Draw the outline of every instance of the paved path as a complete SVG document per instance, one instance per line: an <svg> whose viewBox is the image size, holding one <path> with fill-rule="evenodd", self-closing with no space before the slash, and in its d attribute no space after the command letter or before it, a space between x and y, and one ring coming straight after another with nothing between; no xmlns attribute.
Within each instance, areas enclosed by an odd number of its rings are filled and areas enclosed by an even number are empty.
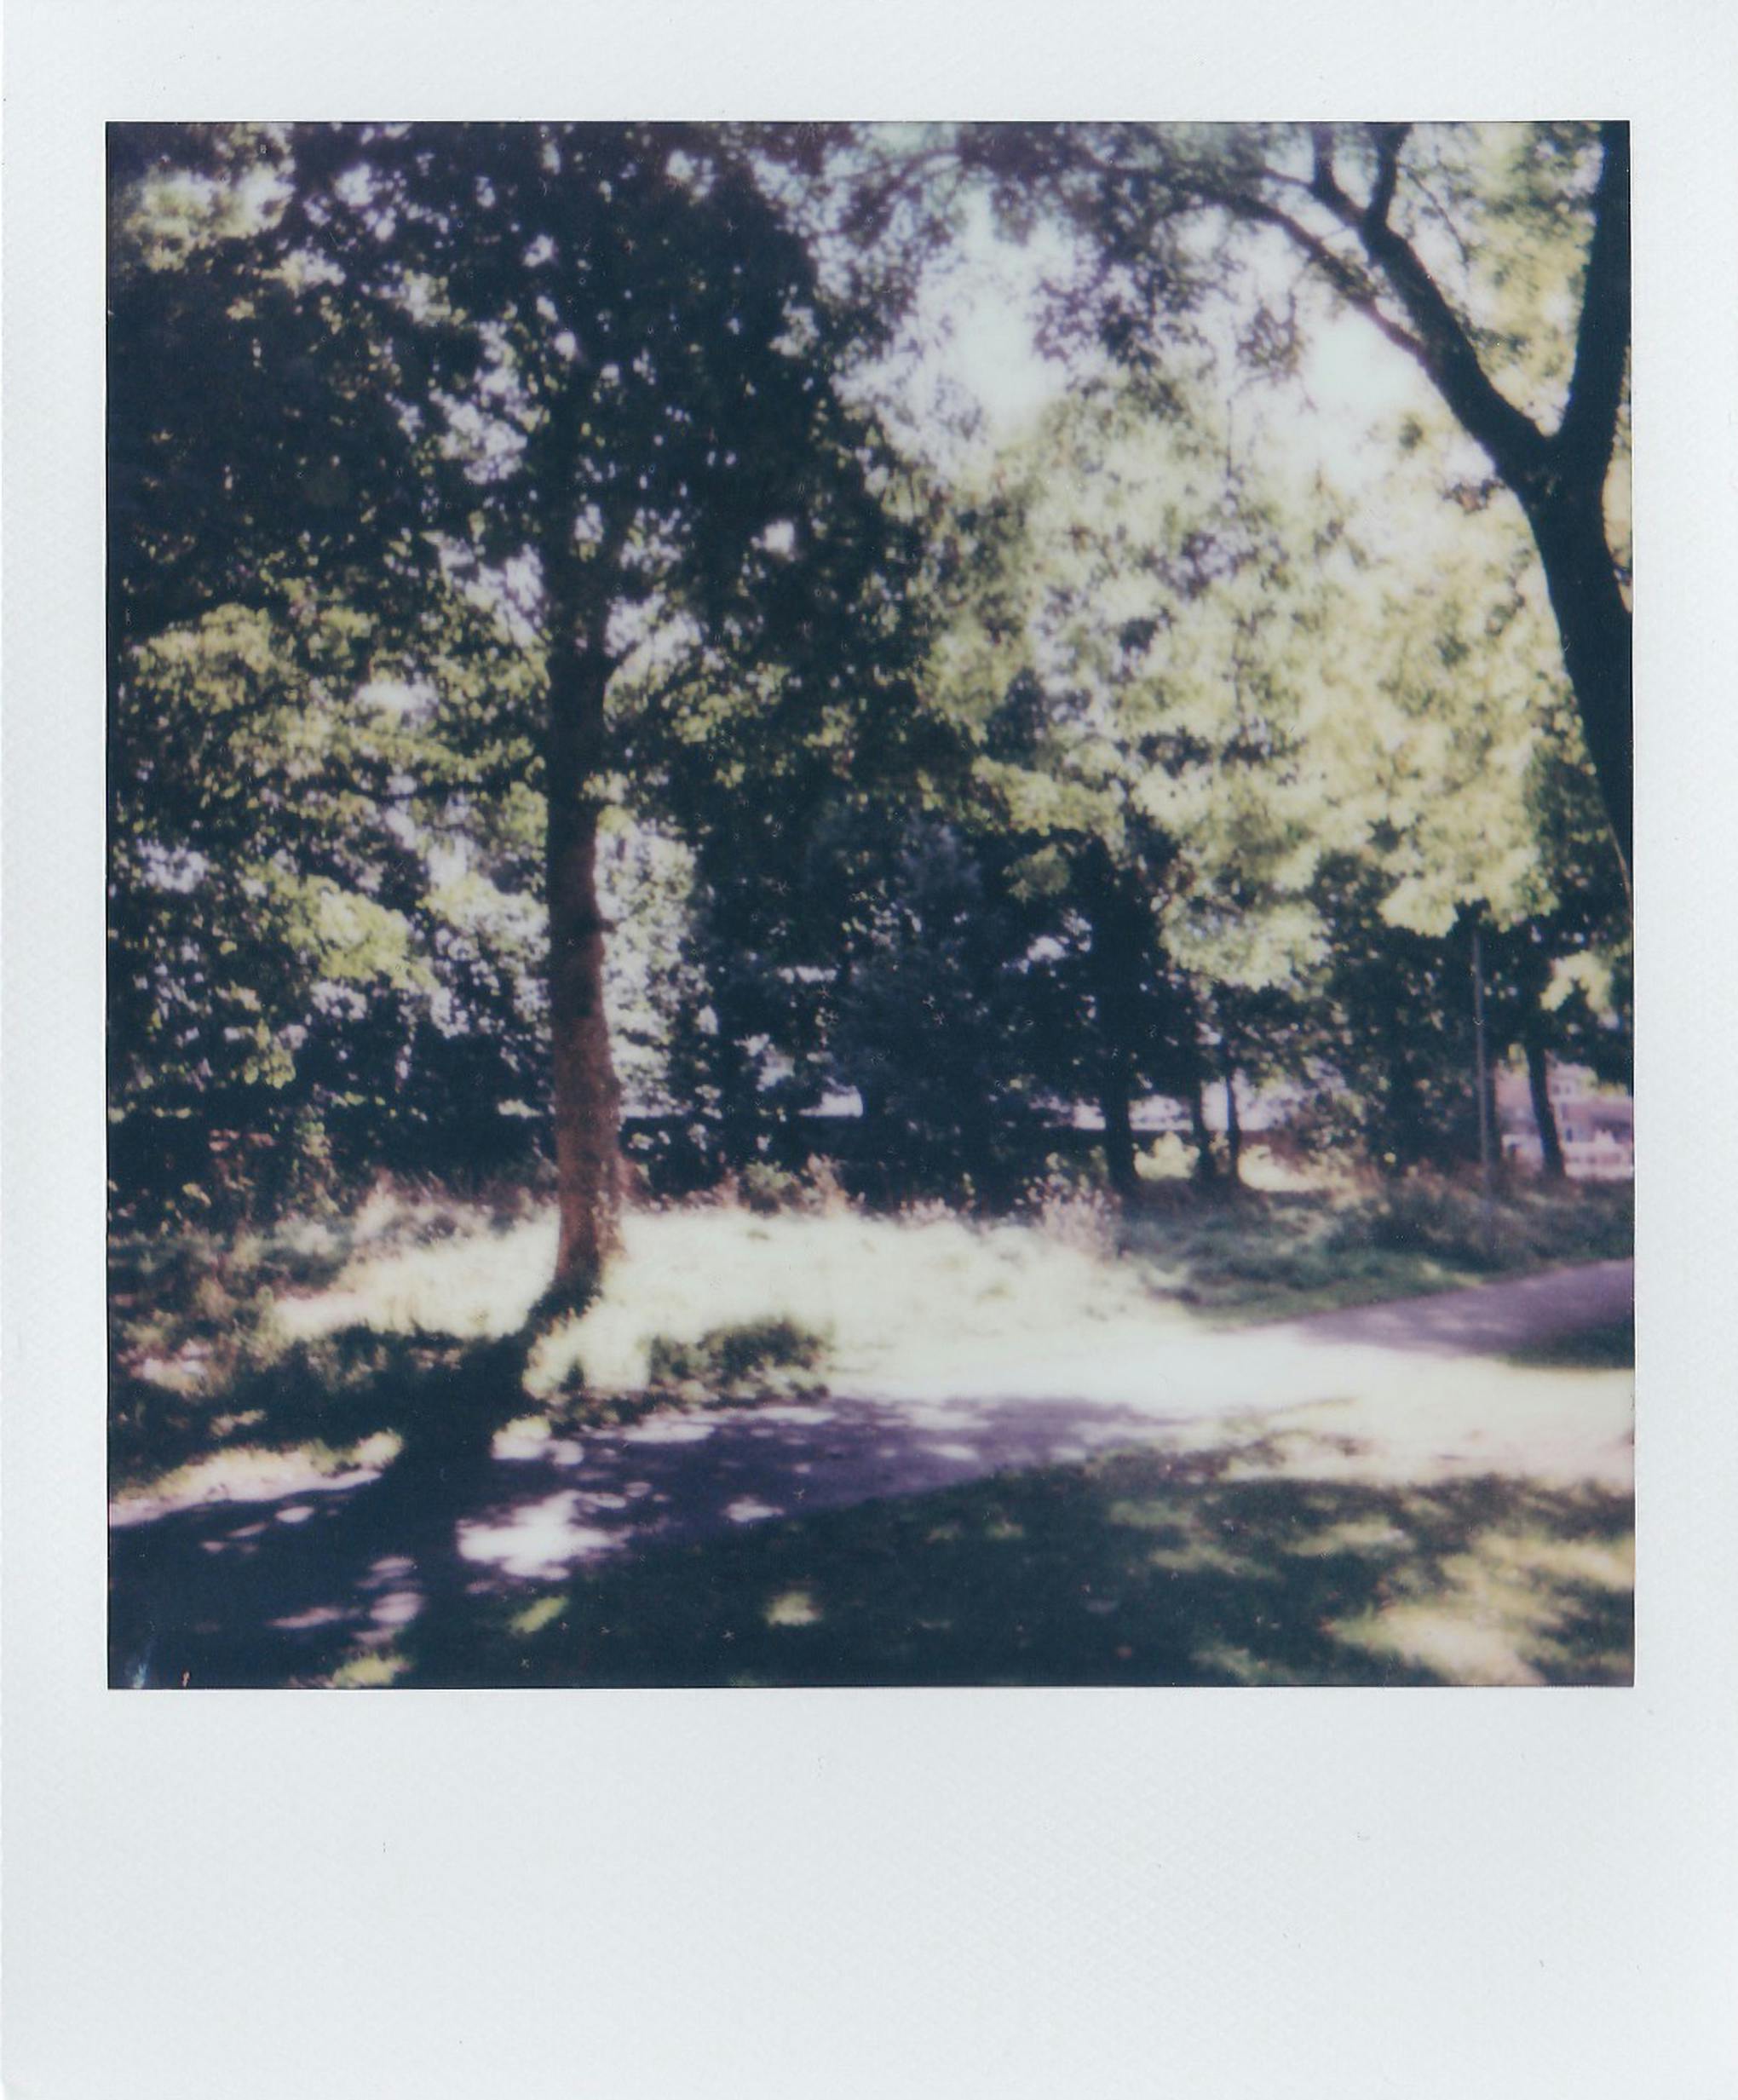
<svg viewBox="0 0 1738 2100"><path fill-rule="evenodd" d="M1591 1263L1441 1294L1347 1309L1287 1323L1279 1330L1310 1341L1376 1346L1430 1355L1504 1354L1568 1334L1615 1323L1632 1315L1634 1295L1634 1262L1626 1259Z"/></svg>
<svg viewBox="0 0 1738 2100"><path fill-rule="evenodd" d="M1362 1394L1386 1412L1428 1416L1432 1379L1482 1392L1489 1374L1451 1362L1621 1319L1632 1305L1632 1264L1621 1261L1230 1333L1108 1331L1089 1354L978 1363L973 1376L891 1380L811 1402L659 1414L637 1424L561 1438L505 1431L488 1464L429 1505L425 1490L395 1492L394 1467L371 1482L354 1477L118 1523L113 1541L118 1676L161 1681L150 1660L166 1626L202 1682L278 1682L328 1668L358 1640L383 1642L440 1593L520 1591L624 1553L686 1542L763 1521L935 1489L1001 1471L1083 1460L1098 1453L1174 1442L1211 1423L1257 1424Z"/></svg>

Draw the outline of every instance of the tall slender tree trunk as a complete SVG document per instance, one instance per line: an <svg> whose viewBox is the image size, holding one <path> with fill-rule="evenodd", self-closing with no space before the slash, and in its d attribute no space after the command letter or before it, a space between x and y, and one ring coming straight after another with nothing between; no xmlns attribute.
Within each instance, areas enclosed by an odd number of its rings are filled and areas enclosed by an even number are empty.
<svg viewBox="0 0 1738 2100"><path fill-rule="evenodd" d="M1528 1072L1532 1110L1541 1148L1543 1177L1548 1182L1561 1182L1566 1179L1566 1165L1553 1106L1549 1094L1547 1056L1544 1045L1534 1028L1529 1028L1523 1041Z"/></svg>
<svg viewBox="0 0 1738 2100"><path fill-rule="evenodd" d="M559 1238L553 1292L578 1306L595 1296L605 1263L618 1245L620 1171L619 1106L603 996L605 927L597 890L596 845L601 808L596 789L603 735L603 702L610 667L601 648L574 644L552 665L545 750L547 807L545 874L549 924L549 981L552 1061L552 1113L559 1211Z"/></svg>
<svg viewBox="0 0 1738 2100"><path fill-rule="evenodd" d="M1188 1099L1190 1114L1192 1136L1198 1155L1194 1176L1200 1187L1211 1187L1217 1179L1211 1133L1206 1120L1203 1077L1198 1066L1190 1079Z"/></svg>
<svg viewBox="0 0 1738 2100"><path fill-rule="evenodd" d="M1240 1162L1242 1146L1242 1135L1235 1087L1235 1067L1228 1064L1223 1076L1227 1124L1227 1171L1229 1182L1234 1188L1240 1186Z"/></svg>
<svg viewBox="0 0 1738 2100"><path fill-rule="evenodd" d="M1131 897L1107 850L1096 841L1085 863L1082 902L1091 929L1091 981L1097 1025L1098 1096L1103 1120L1106 1167L1114 1192L1125 1200L1138 1196L1141 1187L1131 1119L1137 1051L1136 989L1140 962L1140 929L1144 907Z"/></svg>
<svg viewBox="0 0 1738 2100"><path fill-rule="evenodd" d="M1100 1097L1104 1125L1104 1142L1107 1169L1113 1190L1124 1200L1139 1195L1141 1185L1132 1126L1131 1090L1125 1066L1119 1062L1114 1069L1108 1069L1101 1081Z"/></svg>

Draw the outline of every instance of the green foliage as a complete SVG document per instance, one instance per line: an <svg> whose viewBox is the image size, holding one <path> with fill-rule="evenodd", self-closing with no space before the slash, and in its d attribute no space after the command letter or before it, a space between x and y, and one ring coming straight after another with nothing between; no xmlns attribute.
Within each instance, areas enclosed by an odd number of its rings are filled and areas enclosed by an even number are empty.
<svg viewBox="0 0 1738 2100"><path fill-rule="evenodd" d="M1630 305L1629 127L1615 121L1597 126L1488 127L1394 124L1234 126L1072 125L967 127L954 141L961 167L986 182L1010 233L1023 239L1040 217L1055 216L1076 235L1079 265L1051 286L1053 338L1106 353L1151 400L1169 400L1181 370L1230 324L1244 371L1281 381L1298 376L1316 324L1338 310L1364 316L1431 382L1447 413L1491 463L1495 478L1454 492L1475 512L1503 486L1524 513L1551 587L1552 613L1619 856L1628 864L1632 796L1626 503L1610 501L1626 411ZM1286 256L1304 272L1245 268ZM1206 308L1223 316L1217 332L1199 325Z"/></svg>
<svg viewBox="0 0 1738 2100"><path fill-rule="evenodd" d="M958 826L932 820L911 825L881 866L883 882L832 998L828 1048L832 1073L861 1097L866 1149L875 1165L873 1194L883 1200L975 1191L1004 1201L1015 1192L1037 1116L1032 1079L1038 1052L1024 969L1030 926L1006 882L1006 863Z"/></svg>
<svg viewBox="0 0 1738 2100"><path fill-rule="evenodd" d="M1240 1320L1267 1320L1474 1285L1499 1274L1524 1274L1559 1264L1626 1257L1633 1249L1632 1193L1624 1186L1511 1188L1487 1214L1482 1198L1465 1187L1424 1175L1372 1194L1303 1194L1263 1196L1247 1192L1236 1204L1199 1205L1172 1211L1138 1211L1120 1219L1115 1238L1122 1258L1148 1276L1154 1286L1216 1315Z"/></svg>
<svg viewBox="0 0 1738 2100"><path fill-rule="evenodd" d="M698 1386L716 1397L735 1399L787 1390L792 1381L777 1374L814 1372L824 1361L828 1349L826 1338L786 1317L715 1327L690 1343L657 1336L648 1348L648 1381L653 1388Z"/></svg>
<svg viewBox="0 0 1738 2100"><path fill-rule="evenodd" d="M521 893L490 879L490 854L502 828L469 816L456 836L453 814L468 807L478 764L464 717L467 675L454 666L445 685L369 688L365 634L331 616L310 639L287 623L231 609L159 635L130 652L112 708L109 926L112 1137L119 1204L147 1216L187 1200L230 1217L256 1199L268 1211L365 1177L382 1159L463 1162L467 1139L487 1155L487 1110L540 1091L538 915Z"/></svg>
<svg viewBox="0 0 1738 2100"><path fill-rule="evenodd" d="M1241 356L1283 382L1312 318L1243 311L1252 290L1189 230L1204 209L1259 244L1248 204L1315 150L1295 127L1060 127L931 135L921 182L901 171L915 136L711 125L120 127L112 147L111 1182L119 1218L228 1224L353 1194L378 1166L537 1177L550 1076L544 845L556 690L578 665L596 686L584 762L555 798L600 803L605 1005L639 1163L659 1194L736 1180L747 1203L783 1205L806 1113L830 1086L856 1089L866 1110L856 1185L890 1203L946 1194L1015 1201L1044 1155L1045 1119L1083 1099L1102 1108L1112 1180L1134 1188L1129 1102L1151 1090L1191 1101L1233 1073L1311 1093L1315 1129L1398 1172L1464 1158L1472 1142L1466 944L1480 927L1493 1051L1526 1044L1622 1078L1628 1062L1627 905L1522 517L1470 485L1442 502L1448 411L1398 433L1390 474L1344 488L1286 466L1273 415L1217 386L1205 302L1239 309ZM1086 233L1069 353L1091 331L1114 354L994 460L919 467L895 445L890 369L874 367L957 201L952 175L989 183L1010 224L1059 210ZM1390 207L1401 236L1440 245L1427 222L1480 228L1445 280L1480 355L1539 410L1569 379L1557 295L1574 274L1599 155L1588 126L1419 129ZM1384 136L1337 129L1343 180L1379 180ZM1338 300L1393 293L1339 233ZM880 183L911 204L896 241Z"/></svg>

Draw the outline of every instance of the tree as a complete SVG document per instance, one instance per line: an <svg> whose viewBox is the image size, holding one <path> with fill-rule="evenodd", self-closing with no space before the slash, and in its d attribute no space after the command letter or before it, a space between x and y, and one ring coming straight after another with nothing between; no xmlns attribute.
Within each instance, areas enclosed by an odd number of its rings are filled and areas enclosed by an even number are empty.
<svg viewBox="0 0 1738 2100"><path fill-rule="evenodd" d="M1630 326L1629 136L1626 124L1472 128L1399 124L1222 127L1113 125L996 126L965 131L957 144L964 165L993 179L1006 222L1018 230L1053 205L1080 232L1088 253L1066 296L1073 333L1085 321L1116 360L1148 375L1164 367L1170 337L1202 339L1204 308L1237 284L1255 242L1281 240L1337 306L1361 314L1421 371L1524 514L1542 567L1582 731L1625 872L1632 847L1632 642L1626 570L1608 521L1608 485L1624 426ZM1257 287L1242 331L1243 352L1269 367L1295 365L1302 322L1295 291L1275 300ZM1566 298L1574 312L1566 332L1557 309Z"/></svg>
<svg viewBox="0 0 1738 2100"><path fill-rule="evenodd" d="M1027 975L1033 915L1008 877L1018 846L987 837L968 821L918 811L889 811L860 891L860 917L828 1001L827 1062L836 1079L860 1093L868 1162L861 1180L882 1198L916 1194L993 1203L1012 1196L1032 1159L1038 1124L1034 1073L1043 1070Z"/></svg>
<svg viewBox="0 0 1738 2100"><path fill-rule="evenodd" d="M975 739L974 806L979 825L1020 849L1013 874L1033 904L1032 996L1045 1010L1043 1079L1054 1091L1099 1102L1110 1182L1125 1196L1139 1188L1131 1109L1143 1090L1172 1094L1189 1105L1204 1180L1215 1171L1202 1091L1235 1055L1260 1062L1257 1039L1314 955L1320 932L1307 886L1334 826L1308 749L1309 723L1338 695L1323 672L1334 542L1321 504L1262 485L1228 453L1223 419L1181 394L1160 418L1127 387L1109 387L1056 409L993 469L991 488L957 518L962 609L937 653L938 704L951 707Z"/></svg>
<svg viewBox="0 0 1738 2100"><path fill-rule="evenodd" d="M400 413L384 342L319 273L290 267L271 231L288 179L283 141L235 128L116 127L110 135L109 1003L113 1177L121 1208L200 1207L220 1179L238 1204L315 1193L362 1133L386 1154L456 1135L457 1103L536 1093L537 1015L519 914L486 874L524 814L505 785L527 765L514 730L524 668L493 613L471 602L426 549L434 520L427 439Z"/></svg>
<svg viewBox="0 0 1738 2100"><path fill-rule="evenodd" d="M1405 559L1368 561L1346 595L1343 646L1356 635L1367 682L1356 731L1333 756L1346 828L1317 894L1332 955L1326 990L1336 1015L1327 1050L1377 1158L1394 1168L1466 1156L1476 1129L1469 1038L1472 935L1479 934L1488 1038L1493 1060L1514 1044L1528 1055L1547 1158L1552 1140L1544 1091L1545 1054L1594 1034L1604 1058L1616 1044L1592 1012L1627 952L1627 909L1538 583L1519 521L1493 511L1468 520L1424 512L1431 526L1402 539L1386 506L1410 515L1427 465L1398 469L1364 521L1375 539L1403 545Z"/></svg>
<svg viewBox="0 0 1738 2100"><path fill-rule="evenodd" d="M597 843L607 810L644 793L728 831L751 790L743 747L773 759L826 742L833 766L850 765L854 735L872 744L898 676L898 535L881 500L889 463L866 418L847 411L833 382L855 347L860 321L823 294L811 250L774 199L766 169L740 138L706 127L500 125L299 128L254 143L263 175L249 266L270 310L215 291L204 307L213 342L245 372L301 331L324 416L355 443L378 433L373 467L325 440L286 451L277 480L253 474L250 434L230 413L191 417L168 463L178 547L147 549L137 572L155 590L183 544L213 602L232 603L250 578L215 556L231 490L249 491L249 522L331 590L327 545L306 522L329 497L377 561L374 598L390 597L401 571L417 590L469 591L534 669L535 714L508 711L547 813L541 869L548 923L547 999L561 1233L555 1285L572 1301L589 1295L616 1234L619 1107L606 1011ZM166 376L159 368L131 412L148 431ZM612 718L619 673L636 702ZM335 348L355 343L363 360L350 372Z"/></svg>

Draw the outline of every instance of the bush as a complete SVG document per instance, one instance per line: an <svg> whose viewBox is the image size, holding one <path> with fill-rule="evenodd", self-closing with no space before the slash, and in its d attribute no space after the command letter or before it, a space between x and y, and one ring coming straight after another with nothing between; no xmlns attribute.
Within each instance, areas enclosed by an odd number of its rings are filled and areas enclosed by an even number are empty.
<svg viewBox="0 0 1738 2100"><path fill-rule="evenodd" d="M1337 1255L1370 1251L1407 1255L1424 1255L1459 1267L1476 1269L1500 1266L1505 1252L1512 1259L1516 1249L1499 1241L1500 1225L1494 1214L1488 1217L1482 1202L1438 1182L1412 1178L1385 1191L1379 1200L1355 1206L1337 1222L1327 1238L1328 1251Z"/></svg>
<svg viewBox="0 0 1738 2100"><path fill-rule="evenodd" d="M1508 1269L1540 1263L1626 1256L1632 1247L1632 1200L1629 1190L1574 1189L1550 1193L1532 1190L1509 1194L1488 1207L1477 1194L1436 1178L1418 1176L1394 1186L1378 1200L1349 1211L1334 1226L1327 1245L1335 1254L1373 1251L1428 1256L1449 1265L1473 1271Z"/></svg>
<svg viewBox="0 0 1738 2100"><path fill-rule="evenodd" d="M647 1349L647 1381L656 1388L695 1385L722 1396L739 1398L790 1390L798 1383L786 1373L814 1372L826 1358L826 1338L788 1318L780 1317L714 1328L691 1343L659 1336L653 1338Z"/></svg>
<svg viewBox="0 0 1738 2100"><path fill-rule="evenodd" d="M803 1208L806 1192L802 1177L765 1160L750 1161L738 1177L738 1195L744 1207L757 1215L772 1215L783 1211Z"/></svg>
<svg viewBox="0 0 1738 2100"><path fill-rule="evenodd" d="M724 1184L725 1192L753 1214L767 1216L785 1212L818 1215L835 1214L849 1208L849 1198L833 1160L816 1155L809 1159L802 1169L793 1171L763 1159L751 1161Z"/></svg>

